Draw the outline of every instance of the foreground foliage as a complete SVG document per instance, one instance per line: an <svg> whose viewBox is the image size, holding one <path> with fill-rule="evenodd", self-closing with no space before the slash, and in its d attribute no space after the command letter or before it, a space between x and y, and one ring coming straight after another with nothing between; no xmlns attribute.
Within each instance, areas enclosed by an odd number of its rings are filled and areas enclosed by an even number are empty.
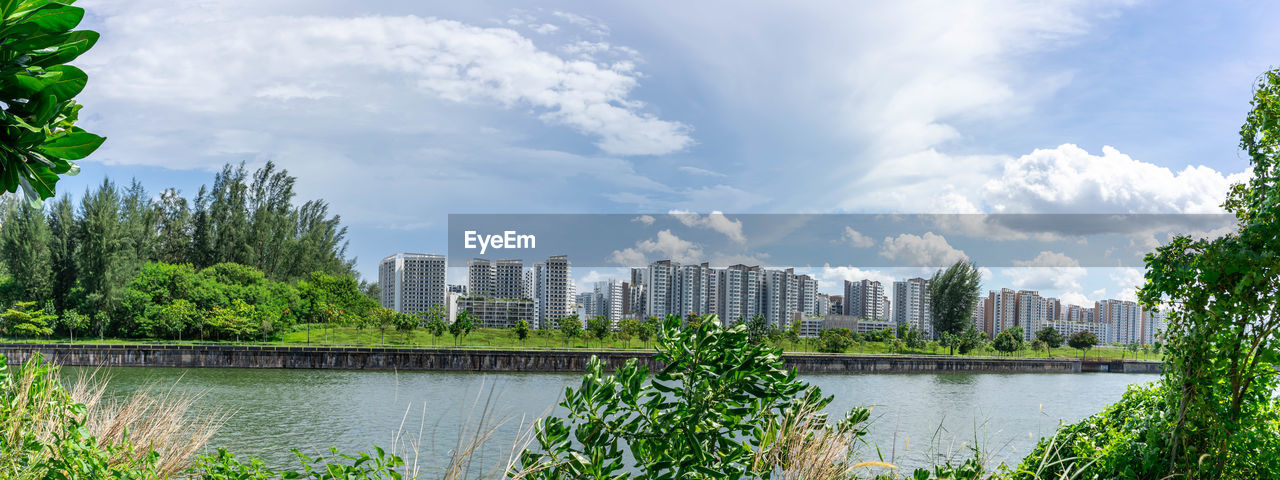
<svg viewBox="0 0 1280 480"><path fill-rule="evenodd" d="M70 5L74 0L7 0L0 3L0 102L4 105L0 133L0 190L15 193L20 186L29 200L47 199L55 196L55 186L61 175L75 175L80 170L75 161L86 157L100 146L105 139L75 126L81 106L73 100L86 86L88 78L84 71L67 64L91 48L99 38L98 33L88 30L73 30L84 18L84 9Z"/></svg>
<svg viewBox="0 0 1280 480"><path fill-rule="evenodd" d="M682 329L678 317L669 317L660 332L657 359L664 367L653 373L632 358L613 375L604 375L604 363L593 357L579 388L567 388L561 406L569 410L565 418L549 417L535 424L536 447L523 452L511 474L524 478L724 478L768 478L776 472L816 472L796 478L839 478L847 474L854 449L861 440L869 411L857 408L832 423L820 412L832 399L795 378L795 372L783 369L779 350L754 343L745 325L722 328L714 317L694 328Z"/></svg>

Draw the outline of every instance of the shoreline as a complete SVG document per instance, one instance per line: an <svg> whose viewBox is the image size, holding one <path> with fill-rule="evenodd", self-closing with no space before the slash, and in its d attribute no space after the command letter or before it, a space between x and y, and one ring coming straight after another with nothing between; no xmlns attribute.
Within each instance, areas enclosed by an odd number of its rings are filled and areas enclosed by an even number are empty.
<svg viewBox="0 0 1280 480"><path fill-rule="evenodd" d="M0 343L0 353L14 363L24 362L35 353L42 353L49 363L66 366L285 369L405 370L442 371L582 373L591 355L599 356L609 371L619 367L632 357L652 369L658 368L653 351L583 350L541 350L457 348L313 347L287 346L110 344ZM981 357L934 355L895 355L788 353L781 355L787 366L805 374L876 373L1079 373L1084 372L1159 373L1163 363L1137 360L1099 360Z"/></svg>

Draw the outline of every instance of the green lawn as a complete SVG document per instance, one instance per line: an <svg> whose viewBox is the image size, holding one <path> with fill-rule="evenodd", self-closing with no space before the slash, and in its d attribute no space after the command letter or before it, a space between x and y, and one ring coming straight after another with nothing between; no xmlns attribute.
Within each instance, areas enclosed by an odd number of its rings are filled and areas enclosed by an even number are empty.
<svg viewBox="0 0 1280 480"><path fill-rule="evenodd" d="M347 327L325 328L319 325L300 327L284 335L282 340L274 342L221 342L256 345L309 345L442 347L525 349L647 349L650 345L637 339L623 340L611 337L602 342L594 339L577 338L568 341L557 331L531 331L527 339L521 343L511 329L478 329L456 340L446 332L443 336L433 337L424 329L415 329L407 338L404 332L389 330L384 334L374 329L359 330ZM1119 359L1160 360L1160 355L1141 351L1133 352L1117 347L1096 347L1088 352L1087 359ZM200 339L168 340L160 340L78 337L75 343L114 344L144 344L148 343L181 344L202 343ZM1011 357L1035 357L1080 358L1081 351L1060 346L1048 354L1043 351L1033 351L1028 348L1012 353ZM849 349L846 353L859 354L892 354L889 345L879 342L862 342ZM797 343L783 341L781 347L789 353L816 353L813 345L806 341ZM0 337L0 342L45 342L68 343L68 338L38 339L11 339ZM947 350L940 347L936 350L924 349L909 349L904 353L918 355L947 355ZM995 352L971 352L972 356L1006 356Z"/></svg>

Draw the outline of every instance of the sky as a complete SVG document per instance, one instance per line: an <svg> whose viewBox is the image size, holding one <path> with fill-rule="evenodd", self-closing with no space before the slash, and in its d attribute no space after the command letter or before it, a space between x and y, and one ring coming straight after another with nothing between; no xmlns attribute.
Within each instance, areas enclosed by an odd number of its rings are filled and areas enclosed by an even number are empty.
<svg viewBox="0 0 1280 480"><path fill-rule="evenodd" d="M935 1L861 2L438 2L82 0L88 14L82 26L102 33L100 43L76 62L91 78L81 97L82 126L109 139L59 190L76 195L108 176L119 182L135 177L153 192L174 186L190 197L226 162L258 166L272 160L296 176L299 199L324 198L349 228L350 252L364 278L373 278L379 258L399 251L445 253L449 214L594 213L663 215L719 212L730 225L738 213L1218 213L1226 188L1250 175L1237 138L1257 75L1280 62L1280 5L1272 2ZM1040 268L988 268L984 287L1031 288L1080 303L1106 298L1131 298L1143 272L1135 267L1083 269L1060 252L1046 251ZM825 291L838 292L843 279L893 279L916 271L835 264L814 270ZM675 233L656 231L636 245L689 245ZM577 268L579 284L615 274L607 269ZM882 249L902 249L895 237L852 239Z"/></svg>

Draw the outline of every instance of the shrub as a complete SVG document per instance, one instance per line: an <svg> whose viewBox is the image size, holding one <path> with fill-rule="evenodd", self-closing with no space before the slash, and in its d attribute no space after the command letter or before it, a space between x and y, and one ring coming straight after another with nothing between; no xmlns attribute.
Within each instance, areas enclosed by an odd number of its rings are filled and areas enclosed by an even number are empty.
<svg viewBox="0 0 1280 480"><path fill-rule="evenodd" d="M652 374L632 358L613 375L604 375L604 364L593 356L579 388L567 388L561 406L568 410L567 416L542 418L534 426L535 447L522 452L510 473L527 479L610 478L639 473L641 478L719 478L768 477L776 471L789 478L843 478L855 465L848 464L852 450L861 439L869 411L856 408L838 422L829 423L819 411L831 401L818 390L796 379L795 372L784 370L779 349L753 343L746 325L723 328L714 316L694 329L680 329L680 318L672 316L665 321L659 333L657 361L665 367Z"/></svg>

